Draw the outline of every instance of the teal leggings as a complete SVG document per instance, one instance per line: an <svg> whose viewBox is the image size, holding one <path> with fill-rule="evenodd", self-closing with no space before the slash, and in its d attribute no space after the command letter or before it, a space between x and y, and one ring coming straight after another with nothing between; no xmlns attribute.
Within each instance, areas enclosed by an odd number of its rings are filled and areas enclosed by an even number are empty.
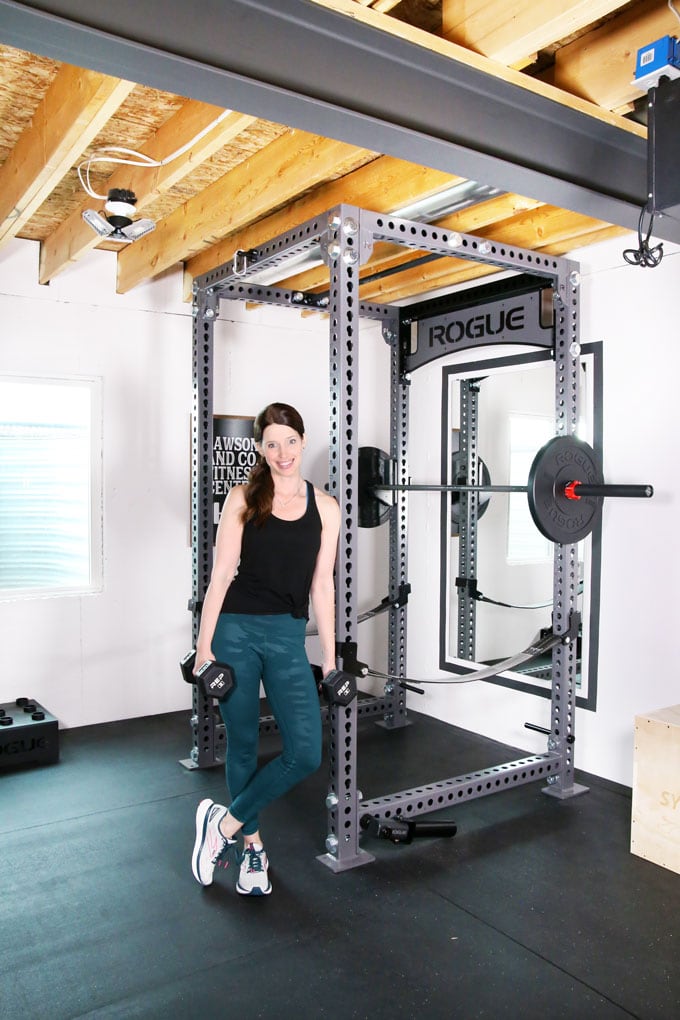
<svg viewBox="0 0 680 1020"><path fill-rule="evenodd" d="M317 688L305 650L305 620L286 615L220 614L212 645L216 659L230 664L235 673L235 686L225 700L219 703L227 734L226 763L226 779L232 801L228 811L242 823L244 834L249 835L259 831L258 814L267 804L280 797L304 778L318 769L321 761L321 719ZM260 680L281 734L283 746L279 755L258 770L259 719L260 715Z"/></svg>

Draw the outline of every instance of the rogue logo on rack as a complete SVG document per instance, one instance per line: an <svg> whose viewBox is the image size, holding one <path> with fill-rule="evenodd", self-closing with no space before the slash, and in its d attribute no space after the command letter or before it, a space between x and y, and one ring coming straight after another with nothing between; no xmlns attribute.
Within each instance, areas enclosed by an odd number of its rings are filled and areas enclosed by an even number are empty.
<svg viewBox="0 0 680 1020"><path fill-rule="evenodd" d="M550 349L554 343L554 313L551 288L543 287L539 290L523 294L510 295L463 308L455 308L447 313L425 317L411 324L410 350L405 353L405 370L409 371L456 350L485 346L499 346L505 344L526 344Z"/></svg>
<svg viewBox="0 0 680 1020"><path fill-rule="evenodd" d="M446 323L439 322L429 326L429 344L431 348L438 344L457 344L465 338L472 340L477 340L488 337L494 337L507 331L523 330L525 326L525 310L523 306L516 306L506 311L501 308L499 312L495 314L489 312L472 316L466 319L454 319Z"/></svg>

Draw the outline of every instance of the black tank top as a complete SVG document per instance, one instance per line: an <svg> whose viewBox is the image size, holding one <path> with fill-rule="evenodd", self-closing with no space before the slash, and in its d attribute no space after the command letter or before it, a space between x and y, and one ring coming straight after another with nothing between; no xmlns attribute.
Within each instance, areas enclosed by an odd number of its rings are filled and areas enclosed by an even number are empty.
<svg viewBox="0 0 680 1020"><path fill-rule="evenodd" d="M288 521L270 515L264 524L258 527L251 520L244 525L238 572L228 588L222 607L223 613L268 615L277 614L289 614L297 618L308 618L310 589L317 557L320 548L322 524L315 498L313 485L306 481L307 495L306 511L300 519Z"/></svg>

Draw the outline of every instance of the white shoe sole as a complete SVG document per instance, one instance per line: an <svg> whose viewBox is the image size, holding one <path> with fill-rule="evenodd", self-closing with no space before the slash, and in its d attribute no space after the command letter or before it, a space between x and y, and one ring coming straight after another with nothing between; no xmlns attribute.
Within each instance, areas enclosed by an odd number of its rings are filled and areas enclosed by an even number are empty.
<svg viewBox="0 0 680 1020"><path fill-rule="evenodd" d="M237 881L236 889L238 893L242 895L255 896L265 896L270 894L273 889L270 881L266 889L255 887L249 890L241 887Z"/></svg>
<svg viewBox="0 0 680 1020"><path fill-rule="evenodd" d="M196 814L196 836L192 856L192 872L196 881L203 886L212 885L212 873L208 882L203 880L199 871L199 862L200 852L205 839L208 815L214 803L211 799L204 799L198 806Z"/></svg>

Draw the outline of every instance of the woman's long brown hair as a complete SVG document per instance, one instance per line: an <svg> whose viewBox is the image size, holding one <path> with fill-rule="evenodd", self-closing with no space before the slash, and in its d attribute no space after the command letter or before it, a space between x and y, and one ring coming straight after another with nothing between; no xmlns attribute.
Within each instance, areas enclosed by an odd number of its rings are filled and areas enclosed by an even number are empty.
<svg viewBox="0 0 680 1020"><path fill-rule="evenodd" d="M251 469L245 491L245 499L246 505L242 515L244 524L252 520L257 527L263 525L272 512L274 493L274 487L270 469L263 457L259 453L257 462ZM261 445L263 433L267 426L274 424L283 425L293 429L303 438L304 434L304 423L298 411L290 405L284 403L276 402L268 405L258 414L254 422L253 430L255 441Z"/></svg>

